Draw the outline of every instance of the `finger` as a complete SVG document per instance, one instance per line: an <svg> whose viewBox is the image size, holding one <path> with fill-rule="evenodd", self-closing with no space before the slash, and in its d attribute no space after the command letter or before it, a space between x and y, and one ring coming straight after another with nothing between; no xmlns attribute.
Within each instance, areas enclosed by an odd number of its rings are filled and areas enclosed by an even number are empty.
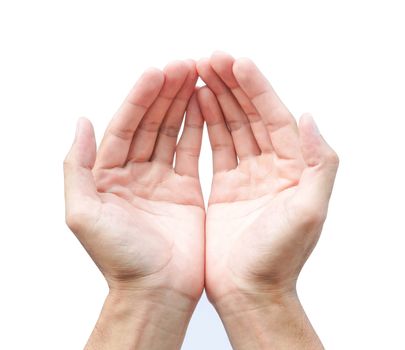
<svg viewBox="0 0 405 350"><path fill-rule="evenodd" d="M64 177L65 191L66 217L67 221L72 230L76 231L77 227L80 222L76 219L84 213L88 212L91 207L89 203L99 202L99 200L92 172L96 156L96 145L94 131L91 122L84 118L80 118L77 125L76 136L73 144L64 162Z"/></svg>
<svg viewBox="0 0 405 350"><path fill-rule="evenodd" d="M203 128L203 119L197 100L197 96L195 92L191 98L187 107L184 129L176 149L176 157L175 172L180 175L185 175L199 178L198 169L198 162L201 148Z"/></svg>
<svg viewBox="0 0 405 350"><path fill-rule="evenodd" d="M164 76L162 71L153 68L146 71L139 79L130 92L110 123L98 150L96 164L96 168L107 168L120 167L124 165L127 158L130 146L136 129L140 121L149 107L150 107L157 97L164 83Z"/></svg>
<svg viewBox="0 0 405 350"><path fill-rule="evenodd" d="M249 98L262 118L269 133L273 147L276 153L280 158L291 159L300 158L301 154L299 144L298 131L295 119L281 101L267 80L252 61L248 59L237 59L233 66L233 72L238 83Z"/></svg>
<svg viewBox="0 0 405 350"><path fill-rule="evenodd" d="M198 77L194 61L190 60L186 61L188 68L188 75L181 89L176 96L161 125L159 131L154 151L151 160L158 161L170 165L172 164L176 147L177 138L184 116L186 108L190 98L194 91L196 82Z"/></svg>
<svg viewBox="0 0 405 350"><path fill-rule="evenodd" d="M270 138L263 120L258 113L256 109L246 94L239 85L233 73L233 65L235 60L231 55L221 52L215 52L210 59L210 63L213 69L219 77L225 84L232 93L235 98L244 112L250 123L250 126L258 146L263 153L270 153L273 149Z"/></svg>
<svg viewBox="0 0 405 350"><path fill-rule="evenodd" d="M325 218L328 204L331 194L339 162L337 154L325 141L320 134L318 129L312 117L308 114L302 116L299 125L300 138L303 157L307 166L303 172L298 187L295 201L311 210L314 215L307 215L310 216L321 217L321 220Z"/></svg>
<svg viewBox="0 0 405 350"><path fill-rule="evenodd" d="M237 167L238 164L236 154L234 143L231 135L225 123L225 120L217 100L213 92L208 87L204 87L198 90L198 101L202 115L207 124L208 131L213 157L213 168L214 174L218 172L231 170Z"/></svg>
<svg viewBox="0 0 405 350"><path fill-rule="evenodd" d="M202 59L197 64L197 69L200 76L210 89L216 96L224 115L226 123L231 132L232 137L239 159L243 159L247 157L259 155L261 153L253 134L248 120L242 109L228 88L217 75L211 66L209 59Z"/></svg>
<svg viewBox="0 0 405 350"><path fill-rule="evenodd" d="M133 139L130 148L127 161L140 162L149 161L154 149L158 131L163 120L175 97L184 83L188 73L188 68L186 63L182 61L175 61L168 64L164 70L165 80L164 84L158 96L152 105L145 114L140 122Z"/></svg>

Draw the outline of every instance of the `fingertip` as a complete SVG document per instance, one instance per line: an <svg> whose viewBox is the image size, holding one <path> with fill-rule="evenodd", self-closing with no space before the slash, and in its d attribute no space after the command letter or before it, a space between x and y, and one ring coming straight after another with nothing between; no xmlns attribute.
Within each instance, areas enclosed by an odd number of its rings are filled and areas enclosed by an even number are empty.
<svg viewBox="0 0 405 350"><path fill-rule="evenodd" d="M210 59L206 57L199 59L196 63L196 68L198 72L200 75L204 72L205 72L207 68L210 64Z"/></svg>
<svg viewBox="0 0 405 350"><path fill-rule="evenodd" d="M214 50L211 56L218 55L228 55L225 51L221 50Z"/></svg>
<svg viewBox="0 0 405 350"><path fill-rule="evenodd" d="M76 147L77 149L77 144L80 140L82 136L83 125L86 121L86 117L79 117L76 122L76 127L74 136L73 141L67 154L66 155L64 160L64 164L69 163L72 158L74 155Z"/></svg>
<svg viewBox="0 0 405 350"><path fill-rule="evenodd" d="M149 96L152 96L154 101L154 99L162 88L165 81L165 77L164 72L154 67L150 67L144 71L140 77L135 83L127 97L132 103L148 106L152 102L146 102Z"/></svg>
<svg viewBox="0 0 405 350"><path fill-rule="evenodd" d="M196 60L192 59L193 58L189 58L185 60L185 63L190 67L195 67L196 65Z"/></svg>
<svg viewBox="0 0 405 350"><path fill-rule="evenodd" d="M310 113L307 112L301 115L299 122L299 128L305 130L306 133L310 132L311 133L315 135L320 135L319 129L313 117Z"/></svg>
<svg viewBox="0 0 405 350"><path fill-rule="evenodd" d="M232 57L229 53L219 50L217 50L213 52L211 56L211 60L220 60L224 59L227 60L231 59L234 60L233 55Z"/></svg>
<svg viewBox="0 0 405 350"><path fill-rule="evenodd" d="M231 61L234 62L235 60L235 58L231 55L225 52L221 51L214 51L211 56L210 59L211 63L216 62L227 62Z"/></svg>
<svg viewBox="0 0 405 350"><path fill-rule="evenodd" d="M234 69L238 69L242 70L251 69L255 67L256 67L254 63L250 58L246 57L240 57L236 59L234 63Z"/></svg>
<svg viewBox="0 0 405 350"><path fill-rule="evenodd" d="M216 73L228 87L232 89L238 87L238 83L236 79L233 72L233 66L235 59L230 55L226 53L221 52L219 53L214 53L211 57L210 63L212 68Z"/></svg>
<svg viewBox="0 0 405 350"><path fill-rule="evenodd" d="M257 68L255 64L251 59L244 57L240 58L239 58L234 61L232 69L234 74L237 78L238 79L242 79L244 80L248 78L257 70Z"/></svg>
<svg viewBox="0 0 405 350"><path fill-rule="evenodd" d="M161 92L165 97L172 98L174 97L187 79L189 74L190 70L186 62L179 60L169 62L163 70L165 77L165 83L163 87Z"/></svg>
<svg viewBox="0 0 405 350"><path fill-rule="evenodd" d="M92 124L89 119L84 117L80 117L77 122L76 135L74 144L72 147L79 163L83 166L88 167L93 167L96 155L96 145L94 129Z"/></svg>
<svg viewBox="0 0 405 350"><path fill-rule="evenodd" d="M314 166L318 164L320 160L320 154L319 150L320 146L320 138L314 126L314 120L311 114L305 112L300 118L298 123L302 154L304 159L308 166Z"/></svg>
<svg viewBox="0 0 405 350"><path fill-rule="evenodd" d="M181 74L185 74L187 73L189 69L188 64L186 61L178 60L174 60L170 62L164 67L163 72L167 75L176 74L183 73Z"/></svg>
<svg viewBox="0 0 405 350"><path fill-rule="evenodd" d="M162 70L153 66L151 66L146 69L145 70L143 74L149 74L154 75L152 74L160 75L162 74Z"/></svg>
<svg viewBox="0 0 405 350"><path fill-rule="evenodd" d="M150 67L144 71L141 77L143 79L152 80L150 81L160 82L162 86L164 82L164 75L163 71L155 67Z"/></svg>
<svg viewBox="0 0 405 350"><path fill-rule="evenodd" d="M196 66L196 61L192 59L186 59L185 62L188 68L189 74L188 72L189 76L190 77L194 80L197 80L198 78L198 74Z"/></svg>
<svg viewBox="0 0 405 350"><path fill-rule="evenodd" d="M339 158L337 154L324 139L321 135L313 117L310 113L304 113L301 117L299 123L299 128L302 151L303 156L308 166L326 165L337 169L339 162Z"/></svg>
<svg viewBox="0 0 405 350"><path fill-rule="evenodd" d="M76 126L75 136L74 140L78 140L77 139L80 133L82 126L83 123L85 119L85 117L80 117L77 119Z"/></svg>
<svg viewBox="0 0 405 350"><path fill-rule="evenodd" d="M88 135L94 135L94 131L93 126L91 122L88 118L82 116L77 119L76 128L75 139L76 141L85 135L86 139Z"/></svg>

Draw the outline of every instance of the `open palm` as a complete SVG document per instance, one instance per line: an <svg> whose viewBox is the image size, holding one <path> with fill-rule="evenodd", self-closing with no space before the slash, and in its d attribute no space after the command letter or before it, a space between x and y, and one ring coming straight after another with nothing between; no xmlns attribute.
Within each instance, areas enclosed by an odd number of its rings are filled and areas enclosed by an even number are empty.
<svg viewBox="0 0 405 350"><path fill-rule="evenodd" d="M111 288L129 287L148 289L156 288L172 290L197 300L203 288L204 260L204 222L205 214L198 173L198 159L201 143L203 122L194 92L197 75L194 61L170 63L163 72L154 69L146 71L134 87L109 125L99 148L96 153L94 133L90 122L84 119L80 120L75 142L65 161L67 222L106 278ZM177 137L187 105L187 113L184 131L177 146ZM173 166L175 152L177 162Z"/></svg>
<svg viewBox="0 0 405 350"><path fill-rule="evenodd" d="M206 235L206 284L207 294L214 303L219 303L223 297L238 291L257 292L268 290L294 290L299 272L316 243L324 220L338 162L335 152L324 142L310 116L303 116L298 127L293 117L279 99L269 83L250 60L242 59L236 61L229 55L218 53L207 59L201 60L197 65L198 72L208 86L199 91L198 97L202 113L207 123L213 153L214 175L207 214Z"/></svg>

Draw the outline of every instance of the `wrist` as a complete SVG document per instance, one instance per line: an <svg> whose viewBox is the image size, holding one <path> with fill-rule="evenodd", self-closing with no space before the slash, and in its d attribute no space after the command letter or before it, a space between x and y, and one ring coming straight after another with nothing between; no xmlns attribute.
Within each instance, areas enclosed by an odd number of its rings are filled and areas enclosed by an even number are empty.
<svg viewBox="0 0 405 350"><path fill-rule="evenodd" d="M175 291L135 290L111 289L104 304L103 309L87 345L86 349L149 349L180 349L190 318L197 302Z"/></svg>
<svg viewBox="0 0 405 350"><path fill-rule="evenodd" d="M288 309L295 305L300 304L298 296L295 289L285 291L281 290L267 291L239 290L231 292L215 299L211 299L211 302L218 313L221 317L227 319L236 318L242 314L248 314L252 311L269 310L267 309L283 308Z"/></svg>
<svg viewBox="0 0 405 350"><path fill-rule="evenodd" d="M322 345L311 325L302 307L295 290L287 291L257 292L237 292L224 296L213 303L229 335L233 348L240 350L243 349L260 348L277 349L281 348L296 349L323 349Z"/></svg>
<svg viewBox="0 0 405 350"><path fill-rule="evenodd" d="M152 288L148 289L125 289L110 288L107 299L114 303L121 304L131 312L139 314L144 311L158 313L175 312L181 314L187 314L192 313L196 306L199 298L195 298L176 290L167 288L163 289L156 289Z"/></svg>

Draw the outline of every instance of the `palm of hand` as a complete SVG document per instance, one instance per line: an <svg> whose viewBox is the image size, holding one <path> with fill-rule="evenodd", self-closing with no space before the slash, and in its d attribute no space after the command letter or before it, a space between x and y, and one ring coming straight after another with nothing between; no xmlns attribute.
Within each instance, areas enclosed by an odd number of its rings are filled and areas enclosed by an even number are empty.
<svg viewBox="0 0 405 350"><path fill-rule="evenodd" d="M305 249L309 252L314 242L298 241L295 237L300 218L299 208L293 202L304 165L301 161L290 162L277 159L272 155L261 155L242 161L236 169L214 175L209 207L207 214L207 286L208 294L213 294L215 298L230 292L238 288L242 289L249 285L270 285L274 288L289 288L288 283L294 281L301 267L302 260L294 261L298 255L296 251ZM214 291L210 293L210 286L215 286Z"/></svg>
<svg viewBox="0 0 405 350"><path fill-rule="evenodd" d="M157 162L147 162L145 163L131 163L123 168L103 169L95 171L96 184L101 200L99 211L91 236L94 241L88 243L94 260L102 262L103 266L98 266L110 280L136 280L154 275L154 282L169 286L171 277L182 274L185 282L191 286L201 283L195 279L200 277L200 267L203 263L202 248L204 214L202 197L198 178L177 175L173 169Z"/></svg>

